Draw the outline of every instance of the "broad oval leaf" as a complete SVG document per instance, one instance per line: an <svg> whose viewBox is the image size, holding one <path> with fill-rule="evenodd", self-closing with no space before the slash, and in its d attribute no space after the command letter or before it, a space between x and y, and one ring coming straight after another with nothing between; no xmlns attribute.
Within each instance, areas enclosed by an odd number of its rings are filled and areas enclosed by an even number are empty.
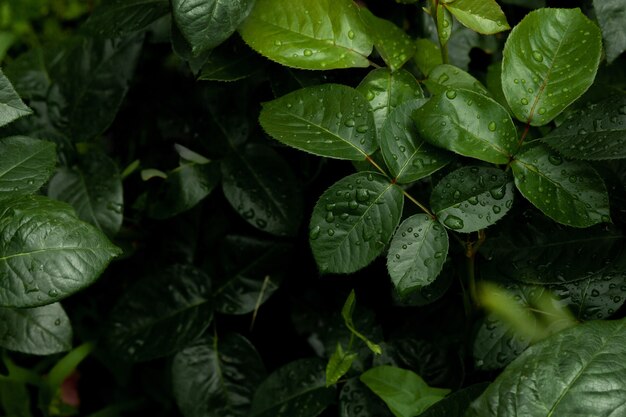
<svg viewBox="0 0 626 417"><path fill-rule="evenodd" d="M9 80L3 73L0 68L0 127L6 125L19 118L28 115L32 113L32 110L27 107L22 101Z"/></svg>
<svg viewBox="0 0 626 417"><path fill-rule="evenodd" d="M598 68L602 49L600 29L578 9L553 9L547 8L530 12L511 32L504 47L502 67L502 86L504 94L513 113L519 120L534 126L540 126L548 123L585 92L592 83Z"/></svg>
<svg viewBox="0 0 626 417"><path fill-rule="evenodd" d="M343 349L341 343L337 343L336 351L331 355L326 368L326 386L330 386L336 384L350 369L354 360L358 358L359 354L355 352L345 351Z"/></svg>
<svg viewBox="0 0 626 417"><path fill-rule="evenodd" d="M510 29L505 16L497 2L494 0L455 0L443 3L445 8L459 20L462 24L476 32L483 34L493 34Z"/></svg>
<svg viewBox="0 0 626 417"><path fill-rule="evenodd" d="M438 183L432 193L430 203L433 211L443 224L447 227L458 232L469 233L486 228L505 216L512 206L514 197L513 184L509 175L499 169L490 167L465 166L449 174Z"/></svg>
<svg viewBox="0 0 626 417"><path fill-rule="evenodd" d="M191 46L193 55L197 55L209 49L213 49L231 36L237 28L250 13L255 2L254 0L172 0L172 13L178 27Z"/></svg>
<svg viewBox="0 0 626 417"><path fill-rule="evenodd" d="M384 403L376 396L357 378L352 378L347 381L340 392L339 399L339 413L340 417L391 417L392 415Z"/></svg>
<svg viewBox="0 0 626 417"><path fill-rule="evenodd" d="M528 349L512 363L503 372L471 406L466 415L470 417L506 416L531 417L586 415L600 416L619 415L624 409L624 398L626 394L626 380L622 377L626 371L626 354L623 347L626 343L626 319L618 321L594 321L564 330Z"/></svg>
<svg viewBox="0 0 626 417"><path fill-rule="evenodd" d="M187 265L176 265L162 269L142 279L125 292L112 311L106 336L109 348L121 357L134 361L144 361L169 355L178 351L200 336L211 323L213 315L213 307L210 295L211 282L208 276L197 268ZM159 299L158 308L153 303Z"/></svg>
<svg viewBox="0 0 626 417"><path fill-rule="evenodd" d="M114 38L126 36L145 29L153 22L169 12L170 6L168 0L107 0L100 3L88 20L85 24L85 29L94 33L100 36Z"/></svg>
<svg viewBox="0 0 626 417"><path fill-rule="evenodd" d="M317 416L335 401L335 389L325 387L325 369L324 364L320 359L301 359L283 366L271 374L259 387L255 393L250 414L251 417L313 417Z"/></svg>
<svg viewBox="0 0 626 417"><path fill-rule="evenodd" d="M626 113L626 95L616 95L591 105L586 109L580 109L570 114L564 122L541 140L564 156L576 159L593 160L621 159L626 158Z"/></svg>
<svg viewBox="0 0 626 417"><path fill-rule="evenodd" d="M0 199L10 196L22 195L35 193L48 179L54 170L57 158L54 143L21 136L7 137L0 140L0 184Z"/></svg>
<svg viewBox="0 0 626 417"><path fill-rule="evenodd" d="M79 220L69 205L39 196L28 196L0 201L0 289L0 306L9 307L32 307L52 303L68 296L92 284L99 276L113 258L122 252L107 240L105 235L92 226Z"/></svg>
<svg viewBox="0 0 626 417"><path fill-rule="evenodd" d="M389 241L400 220L404 203L402 191L381 174L361 172L342 179L325 191L318 201L313 211L309 228L309 239L316 262L322 272L339 273L350 273L365 267L379 255Z"/></svg>
<svg viewBox="0 0 626 417"><path fill-rule="evenodd" d="M262 127L272 137L289 146L317 155L340 159L363 160L377 149L376 134L376 126L370 105L364 96L354 89L340 84L324 84L298 90L263 105L259 120Z"/></svg>
<svg viewBox="0 0 626 417"><path fill-rule="evenodd" d="M407 71L403 70L392 72L388 69L384 68L380 68L372 71L363 79L356 89L368 100L373 111L374 120L377 130L380 130L388 116L395 108L404 102L414 99L423 98L424 94L419 84L413 75Z"/></svg>
<svg viewBox="0 0 626 417"><path fill-rule="evenodd" d="M236 151L227 159L222 162L222 187L225 197L242 218L255 227L270 234L281 236L292 236L296 234L302 218L302 194L294 174L284 159L268 146L257 144L250 144L245 147Z"/></svg>
<svg viewBox="0 0 626 417"><path fill-rule="evenodd" d="M69 203L76 211L79 218L97 227L106 234L111 237L116 235L121 226L123 218L123 194L122 183L116 163L103 153L93 153L82 155L76 166L61 168L51 180L48 186L48 196L53 199Z"/></svg>
<svg viewBox="0 0 626 417"><path fill-rule="evenodd" d="M405 102L399 105L390 113L382 127L379 135L381 150L387 167L398 183L409 183L425 177L447 165L452 159L454 155L433 146L421 139L416 126L412 119L413 112L427 101L426 99L418 99Z"/></svg>
<svg viewBox="0 0 626 417"><path fill-rule="evenodd" d="M447 257L449 244L446 230L435 220L425 214L416 214L404 220L397 230L391 242L387 258L387 268L396 289L400 294L404 295L427 286L434 282L442 269Z"/></svg>
<svg viewBox="0 0 626 417"><path fill-rule="evenodd" d="M283 65L303 69L331 69L369 66L368 57L372 51L373 44L362 21L357 8L351 0L257 0L252 12L239 28L240 33L245 42L262 55Z"/></svg>
<svg viewBox="0 0 626 417"><path fill-rule="evenodd" d="M511 165L514 173L515 184L524 197L549 217L560 223L575 227L585 227L598 223L610 221L609 204L608 196L604 183L592 167L583 162L573 161L567 161L557 154L551 151L544 145L530 147L518 155Z"/></svg>
<svg viewBox="0 0 626 417"><path fill-rule="evenodd" d="M265 369L257 351L247 339L238 334L228 334L223 337L209 336L195 342L175 355L172 365L172 381L174 396L179 407L185 417L248 417L254 392L265 376Z"/></svg>
<svg viewBox="0 0 626 417"><path fill-rule="evenodd" d="M604 43L608 64L612 63L620 54L626 50L626 31L624 25L624 16L626 16L626 4L620 0L593 0L593 6L605 41Z"/></svg>
<svg viewBox="0 0 626 417"><path fill-rule="evenodd" d="M472 91L461 89L449 89L444 93L438 94L414 112L413 118L417 126L419 134L426 140L433 144L462 155L497 164L506 164L517 149L517 131L509 114L502 106L492 99Z"/></svg>
<svg viewBox="0 0 626 417"><path fill-rule="evenodd" d="M35 355L49 355L70 350L72 346L72 328L68 317L59 303L53 303L45 306L25 309L17 309L0 307L0 346L9 350Z"/></svg>
<svg viewBox="0 0 626 417"><path fill-rule="evenodd" d="M416 45L416 52L413 59L417 67L424 75L428 76L431 70L437 66L442 64L442 59L440 47L430 40L421 38L415 41Z"/></svg>
<svg viewBox="0 0 626 417"><path fill-rule="evenodd" d="M435 67L429 72L428 77L424 82L429 91L434 94L444 93L451 88L469 90L490 97L492 96L485 87L474 77L468 73L452 65L447 64L443 64Z"/></svg>
<svg viewBox="0 0 626 417"><path fill-rule="evenodd" d="M231 42L229 41L212 50L208 56L207 60L203 65L197 78L199 80L230 82L246 78L258 73L264 70L267 63L267 61L252 50L242 42Z"/></svg>

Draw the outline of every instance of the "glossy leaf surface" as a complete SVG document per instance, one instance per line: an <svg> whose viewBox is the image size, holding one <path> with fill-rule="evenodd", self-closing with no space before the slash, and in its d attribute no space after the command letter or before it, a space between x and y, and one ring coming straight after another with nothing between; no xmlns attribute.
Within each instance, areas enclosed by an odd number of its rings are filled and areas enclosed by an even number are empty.
<svg viewBox="0 0 626 417"><path fill-rule="evenodd" d="M431 70L437 66L442 64L442 58L439 46L430 40L421 38L416 40L416 52L414 56L414 61L418 68L424 75L428 76Z"/></svg>
<svg viewBox="0 0 626 417"><path fill-rule="evenodd" d="M445 8L456 17L461 23L474 31L483 34L492 34L504 31L510 29L505 16L497 2L494 0L456 0L451 2L444 2Z"/></svg>
<svg viewBox="0 0 626 417"><path fill-rule="evenodd" d="M365 267L379 255L389 241L399 222L404 202L401 190L380 174L361 172L344 178L325 191L318 201L313 211L309 228L309 239L316 262L322 272L350 273Z"/></svg>
<svg viewBox="0 0 626 417"><path fill-rule="evenodd" d="M54 143L21 136L0 139L0 175L0 199L10 196L34 194L48 179L52 173L56 164L56 155Z"/></svg>
<svg viewBox="0 0 626 417"><path fill-rule="evenodd" d="M449 88L470 90L489 97L490 95L486 88L474 77L468 73L452 65L447 64L443 64L435 67L429 72L428 77L424 82L430 92L434 94L445 93Z"/></svg>
<svg viewBox="0 0 626 417"><path fill-rule="evenodd" d="M268 134L286 145L317 155L341 159L362 160L377 149L376 126L370 105L364 96L350 87L336 84L325 84L298 90L280 98L264 104L259 119L261 125Z"/></svg>
<svg viewBox="0 0 626 417"><path fill-rule="evenodd" d="M626 50L626 31L624 23L626 12L626 4L619 0L593 0L593 5L605 42L604 42L608 63L613 62L620 54Z"/></svg>
<svg viewBox="0 0 626 417"><path fill-rule="evenodd" d="M478 383L452 393L447 396L443 399L427 409L424 413L420 414L421 417L464 417L467 409L472 402L475 399L482 394L488 385L487 383Z"/></svg>
<svg viewBox="0 0 626 417"><path fill-rule="evenodd" d="M5 125L21 117L31 114L32 112L22 101L11 84L8 78L3 73L0 69L0 127Z"/></svg>
<svg viewBox="0 0 626 417"><path fill-rule="evenodd" d="M339 342L335 351L330 358L326 368L326 386L330 386L336 384L342 376L344 376L350 369L354 360L358 357L358 353L344 351L344 350Z"/></svg>
<svg viewBox="0 0 626 417"><path fill-rule="evenodd" d="M387 406L368 388L357 378L352 378L345 383L340 393L339 402L340 417L391 417L392 415Z"/></svg>
<svg viewBox="0 0 626 417"><path fill-rule="evenodd" d="M87 29L101 36L114 38L128 35L145 29L154 21L168 13L170 8L168 0L108 0L102 2L94 11L85 25Z"/></svg>
<svg viewBox="0 0 626 417"><path fill-rule="evenodd" d="M367 8L361 8L359 12L365 24L376 49L391 71L395 71L399 69L415 54L416 48L415 44L411 38L404 31L388 20L379 18L374 15Z"/></svg>
<svg viewBox="0 0 626 417"><path fill-rule="evenodd" d="M599 65L602 47L600 29L578 9L541 9L529 13L511 32L504 47L502 67L502 85L504 94L513 113L520 121L536 126L544 125L548 123L585 92L592 83Z"/></svg>

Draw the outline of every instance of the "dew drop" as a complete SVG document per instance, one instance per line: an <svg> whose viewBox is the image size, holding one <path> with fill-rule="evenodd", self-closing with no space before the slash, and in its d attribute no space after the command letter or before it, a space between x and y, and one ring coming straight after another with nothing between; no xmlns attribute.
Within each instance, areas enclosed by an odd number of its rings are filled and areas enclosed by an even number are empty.
<svg viewBox="0 0 626 417"><path fill-rule="evenodd" d="M357 201L351 201L348 203L349 209L354 210L358 208L358 205Z"/></svg>
<svg viewBox="0 0 626 417"><path fill-rule="evenodd" d="M312 55L314 53L309 49L305 49L303 53L303 54L305 54L303 55L308 57Z"/></svg>
<svg viewBox="0 0 626 417"><path fill-rule="evenodd" d="M56 326L60 326L62 322L61 319L57 319L54 321L54 325Z"/></svg>
<svg viewBox="0 0 626 417"><path fill-rule="evenodd" d="M443 84L449 80L449 76L445 73L443 73L439 76L438 80L438 83L441 84Z"/></svg>
<svg viewBox="0 0 626 417"><path fill-rule="evenodd" d="M460 198L461 194L459 190L456 190L453 194L453 198L456 200L458 200Z"/></svg>
<svg viewBox="0 0 626 417"><path fill-rule="evenodd" d="M488 125L488 129L493 132L496 130L496 123L493 121L491 121Z"/></svg>
<svg viewBox="0 0 626 417"><path fill-rule="evenodd" d="M521 101L521 102L523 105L527 105L528 104L528 100L526 98L522 98Z"/></svg>
<svg viewBox="0 0 626 417"><path fill-rule="evenodd" d="M361 125L356 128L356 131L359 133L366 133L368 130L369 129L367 125Z"/></svg>
<svg viewBox="0 0 626 417"><path fill-rule="evenodd" d="M495 214L499 214L501 211L501 207L496 205L495 204L492 208L492 210Z"/></svg>
<svg viewBox="0 0 626 417"><path fill-rule="evenodd" d="M556 166L561 165L563 161L561 157L560 156L555 154L551 154L550 156L549 154L548 160L551 164Z"/></svg>
<svg viewBox="0 0 626 417"><path fill-rule="evenodd" d="M446 97L449 99L454 99L457 95L456 91L452 90L448 90L446 93Z"/></svg>
<svg viewBox="0 0 626 417"><path fill-rule="evenodd" d="M48 291L48 296L54 298L58 297L59 293L56 289L52 289Z"/></svg>
<svg viewBox="0 0 626 417"><path fill-rule="evenodd" d="M532 54L533 59L538 62L542 62L543 60L543 55L538 51L533 51Z"/></svg>
<svg viewBox="0 0 626 417"><path fill-rule="evenodd" d="M355 38L355 34L351 29L348 33L348 37L349 39L353 39Z"/></svg>
<svg viewBox="0 0 626 417"><path fill-rule="evenodd" d="M445 225L451 229L458 230L463 228L464 227L464 223L462 219L453 215L448 215L444 221L444 225Z"/></svg>
<svg viewBox="0 0 626 417"><path fill-rule="evenodd" d="M327 233L329 237L330 236L333 236L335 233L334 229L328 229Z"/></svg>
<svg viewBox="0 0 626 417"><path fill-rule="evenodd" d="M369 199L369 194L368 190L364 189L358 189L356 195L357 201L363 203L368 201Z"/></svg>
<svg viewBox="0 0 626 417"><path fill-rule="evenodd" d="M310 230L309 237L312 240L314 240L318 238L320 234L321 229L320 226L315 226L314 228Z"/></svg>
<svg viewBox="0 0 626 417"><path fill-rule="evenodd" d="M355 120L351 118L345 121L344 124L347 127L354 127L355 125Z"/></svg>
<svg viewBox="0 0 626 417"><path fill-rule="evenodd" d="M329 211L326 216L326 218L325 218L328 223L330 223L334 222L335 218L333 212Z"/></svg>
<svg viewBox="0 0 626 417"><path fill-rule="evenodd" d="M538 112L541 116L542 115L546 113L546 108L542 107L540 108L539 108Z"/></svg>
<svg viewBox="0 0 626 417"><path fill-rule="evenodd" d="M506 186L501 186L503 187L493 189L489 191L490 194L492 198L496 200L500 200L504 198L506 193Z"/></svg>

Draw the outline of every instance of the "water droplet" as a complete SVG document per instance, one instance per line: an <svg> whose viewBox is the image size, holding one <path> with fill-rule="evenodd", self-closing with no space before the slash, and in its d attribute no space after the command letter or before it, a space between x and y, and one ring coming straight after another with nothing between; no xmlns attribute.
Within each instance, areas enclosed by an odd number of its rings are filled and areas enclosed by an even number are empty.
<svg viewBox="0 0 626 417"><path fill-rule="evenodd" d="M472 205L477 205L479 201L477 196L473 196L469 198L468 197L468 202Z"/></svg>
<svg viewBox="0 0 626 417"><path fill-rule="evenodd" d="M283 43L279 40L275 40L274 43L275 46L281 46L282 44Z"/></svg>
<svg viewBox="0 0 626 417"><path fill-rule="evenodd" d="M445 19L442 21L442 25L445 29L446 28L449 26L449 21Z"/></svg>
<svg viewBox="0 0 626 417"><path fill-rule="evenodd" d="M369 129L367 125L361 125L356 128L356 131L359 133L366 133L368 130Z"/></svg>
<svg viewBox="0 0 626 417"><path fill-rule="evenodd" d="M549 155L548 159L551 164L556 166L561 165L563 161L560 155L552 154L550 155Z"/></svg>
<svg viewBox="0 0 626 417"><path fill-rule="evenodd" d="M34 185L34 180L32 179L30 179L27 181L28 185Z"/></svg>
<svg viewBox="0 0 626 417"><path fill-rule="evenodd" d="M318 238L320 234L321 229L320 226L315 226L314 228L310 230L309 237L312 240L314 240Z"/></svg>
<svg viewBox="0 0 626 417"><path fill-rule="evenodd" d="M60 326L62 322L61 319L57 319L54 321L54 325L56 326Z"/></svg>
<svg viewBox="0 0 626 417"><path fill-rule="evenodd" d="M495 122L493 121L491 121L488 125L488 129L493 132L494 131L496 130L496 126L497 127Z"/></svg>
<svg viewBox="0 0 626 417"><path fill-rule="evenodd" d="M369 194L368 190L364 189L358 189L356 195L357 201L363 203L368 201L369 199Z"/></svg>
<svg viewBox="0 0 626 417"><path fill-rule="evenodd" d="M267 224L267 221L263 219L258 218L255 222L258 227L262 229L266 228Z"/></svg>
<svg viewBox="0 0 626 417"><path fill-rule="evenodd" d="M543 55L538 51L533 51L532 54L533 59L538 62L542 62L543 60Z"/></svg>
<svg viewBox="0 0 626 417"><path fill-rule="evenodd" d="M579 135L586 135L588 132L583 128L584 129L580 129L578 132Z"/></svg>
<svg viewBox="0 0 626 417"><path fill-rule="evenodd" d="M312 55L314 53L309 49L305 49L303 53L305 57L306 55L307 57Z"/></svg>
<svg viewBox="0 0 626 417"><path fill-rule="evenodd" d="M453 198L456 200L458 200L460 198L461 194L459 190L456 190L453 194Z"/></svg>
<svg viewBox="0 0 626 417"><path fill-rule="evenodd" d="M370 90L370 92L369 90L365 96L368 101L372 101L375 97L375 93L374 92Z"/></svg>
<svg viewBox="0 0 626 417"><path fill-rule="evenodd" d="M330 223L334 222L335 218L333 212L331 211L329 211L326 216L326 218L325 218L328 223Z"/></svg>
<svg viewBox="0 0 626 417"><path fill-rule="evenodd" d="M527 105L528 104L528 100L526 98L522 98L521 101L521 102L523 105Z"/></svg>
<svg viewBox="0 0 626 417"><path fill-rule="evenodd" d="M249 210L243 212L242 214L243 218L248 220L253 218L255 216L255 212L253 209L249 209Z"/></svg>
<svg viewBox="0 0 626 417"><path fill-rule="evenodd" d="M355 120L351 118L345 121L344 124L347 127L354 127L355 125Z"/></svg>
<svg viewBox="0 0 626 417"><path fill-rule="evenodd" d="M58 290L54 289L52 289L48 291L48 296L54 298L55 298L59 296L59 294Z"/></svg>
<svg viewBox="0 0 626 417"><path fill-rule="evenodd" d="M350 30L348 33L348 37L349 39L353 39L355 38L355 34L354 32Z"/></svg>
<svg viewBox="0 0 626 417"><path fill-rule="evenodd" d="M444 84L445 82L449 80L449 76L445 73L443 73L439 76L438 81L439 84Z"/></svg>
<svg viewBox="0 0 626 417"><path fill-rule="evenodd" d="M496 214L500 213L501 211L501 207L496 205L495 205L492 207L492 211Z"/></svg>
<svg viewBox="0 0 626 417"><path fill-rule="evenodd" d="M451 229L458 230L463 228L464 227L464 223L462 219L453 215L448 215L444 221L444 225L445 225Z"/></svg>
<svg viewBox="0 0 626 417"><path fill-rule="evenodd" d="M331 211L335 209L336 205L335 203L330 203L326 205L326 209L327 211Z"/></svg>
<svg viewBox="0 0 626 417"><path fill-rule="evenodd" d="M504 198L506 193L506 186L501 186L503 187L496 188L489 191L490 194L492 198L496 200L500 200Z"/></svg>
<svg viewBox="0 0 626 417"><path fill-rule="evenodd" d="M354 210L358 208L358 203L355 201L350 201L348 204L349 208L352 210Z"/></svg>
<svg viewBox="0 0 626 417"><path fill-rule="evenodd" d="M457 92L453 90L449 90L447 91L446 92L446 96L447 98L452 100L453 99L457 96Z"/></svg>
<svg viewBox="0 0 626 417"><path fill-rule="evenodd" d="M335 233L334 229L328 229L327 234L332 237Z"/></svg>

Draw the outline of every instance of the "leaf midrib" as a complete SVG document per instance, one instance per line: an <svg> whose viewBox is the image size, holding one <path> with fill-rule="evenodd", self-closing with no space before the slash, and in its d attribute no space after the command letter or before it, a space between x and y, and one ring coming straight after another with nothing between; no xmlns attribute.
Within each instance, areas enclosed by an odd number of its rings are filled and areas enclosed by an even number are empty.
<svg viewBox="0 0 626 417"><path fill-rule="evenodd" d="M35 158L38 155L48 150L47 144L45 141L41 141L44 145L38 150L34 153L30 154L27 158L21 160L15 164L6 169L4 172L0 172L0 180L8 173L13 170L19 166L24 164L31 159Z"/></svg>
<svg viewBox="0 0 626 417"><path fill-rule="evenodd" d="M100 250L104 250L108 249L104 246L99 247L60 247L40 249L32 251L26 252L22 252L15 254L5 256L0 258L0 262L5 262L11 259L24 256L32 256L41 253L63 251L87 251L91 252L95 254Z"/></svg>

